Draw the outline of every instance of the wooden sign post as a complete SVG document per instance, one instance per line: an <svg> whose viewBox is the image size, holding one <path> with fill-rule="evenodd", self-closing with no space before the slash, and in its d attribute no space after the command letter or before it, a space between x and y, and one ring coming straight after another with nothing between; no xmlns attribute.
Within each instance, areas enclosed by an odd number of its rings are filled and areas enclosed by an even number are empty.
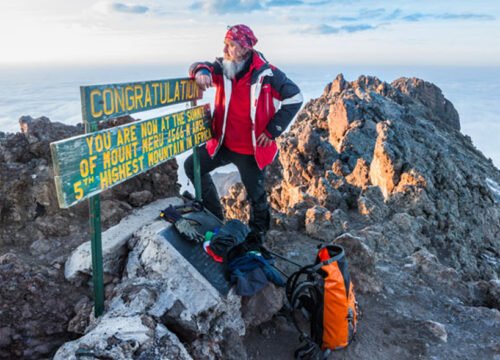
<svg viewBox="0 0 500 360"><path fill-rule="evenodd" d="M138 121L108 129L98 131L98 123L119 116L153 109L173 104L191 101L191 105L196 105L196 100L201 98L202 93L191 78L81 87L82 111L86 134L55 142L50 145L53 161L55 182L59 206L66 208L89 198L89 207L94 293L95 293L95 315L100 316L104 309L104 296L99 193L109 188L148 170L188 150L193 149L196 197L201 200L200 172L197 147L211 138L211 132L205 125L210 117L210 105L198 106L146 120Z"/></svg>

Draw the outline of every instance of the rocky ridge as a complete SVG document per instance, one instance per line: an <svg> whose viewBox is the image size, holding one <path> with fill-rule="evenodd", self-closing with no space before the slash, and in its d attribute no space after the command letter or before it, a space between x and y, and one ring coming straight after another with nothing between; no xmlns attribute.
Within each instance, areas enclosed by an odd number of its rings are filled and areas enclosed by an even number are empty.
<svg viewBox="0 0 500 360"><path fill-rule="evenodd" d="M274 213L274 226L267 239L271 247L299 262L309 263L318 242L335 242L345 246L361 307L365 314L361 322L357 341L339 357L349 359L426 358L459 359L472 357L489 358L500 355L500 317L498 297L500 286L500 205L499 198L500 171L474 147L470 138L460 133L459 117L453 106L435 85L416 78L400 78L389 84L374 77L362 76L350 83L341 75L325 87L322 96L307 103L291 128L280 140L279 162L272 166L267 184ZM227 214L243 220L247 217L247 204L243 187L237 183L224 199ZM255 332L253 341L265 342L266 338Z"/></svg>

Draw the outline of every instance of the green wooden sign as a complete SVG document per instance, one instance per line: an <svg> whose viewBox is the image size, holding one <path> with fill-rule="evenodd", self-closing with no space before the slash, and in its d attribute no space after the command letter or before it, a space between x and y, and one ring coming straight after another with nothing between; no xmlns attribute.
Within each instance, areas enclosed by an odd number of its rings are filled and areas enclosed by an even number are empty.
<svg viewBox="0 0 500 360"><path fill-rule="evenodd" d="M178 79L162 80L116 84L85 86L80 87L82 110L84 121L90 123L94 123L119 116L153 109L173 104L201 99L203 93L196 84L194 80L187 78L180 78Z"/></svg>
<svg viewBox="0 0 500 360"><path fill-rule="evenodd" d="M120 126L51 143L51 148L57 194L60 207L66 208L145 171L166 161L171 158L211 139L211 131L203 125L210 116L210 105L208 104L151 119L139 121Z"/></svg>

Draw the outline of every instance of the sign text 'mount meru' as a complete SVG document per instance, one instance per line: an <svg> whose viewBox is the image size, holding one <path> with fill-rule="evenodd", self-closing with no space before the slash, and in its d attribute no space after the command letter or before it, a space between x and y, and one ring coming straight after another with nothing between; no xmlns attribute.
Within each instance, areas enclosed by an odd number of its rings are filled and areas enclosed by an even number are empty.
<svg viewBox="0 0 500 360"><path fill-rule="evenodd" d="M66 208L84 199L97 194L110 187L122 182L155 166L210 139L212 133L205 126L206 121L210 118L210 106L207 104L152 119L139 121L120 126L59 141L51 144L51 149L54 166L54 174L58 198L60 207Z"/></svg>
<svg viewBox="0 0 500 360"><path fill-rule="evenodd" d="M193 80L188 78L175 79L104 85L85 86L81 87L82 108L85 121L92 123L126 114L130 114L174 104L201 99L202 92Z"/></svg>

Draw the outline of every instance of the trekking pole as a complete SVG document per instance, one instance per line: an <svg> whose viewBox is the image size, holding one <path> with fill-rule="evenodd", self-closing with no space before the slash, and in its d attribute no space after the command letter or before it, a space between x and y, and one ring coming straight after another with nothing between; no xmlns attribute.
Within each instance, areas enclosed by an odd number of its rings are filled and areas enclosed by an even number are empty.
<svg viewBox="0 0 500 360"><path fill-rule="evenodd" d="M297 263L281 255L271 251L267 249L266 249L271 255L276 256L276 257L288 262L300 268L304 267L304 266Z"/></svg>
<svg viewBox="0 0 500 360"><path fill-rule="evenodd" d="M288 275L282 270L275 265L271 264L272 267L274 268L282 275L287 279L289 278L289 275Z"/></svg>

